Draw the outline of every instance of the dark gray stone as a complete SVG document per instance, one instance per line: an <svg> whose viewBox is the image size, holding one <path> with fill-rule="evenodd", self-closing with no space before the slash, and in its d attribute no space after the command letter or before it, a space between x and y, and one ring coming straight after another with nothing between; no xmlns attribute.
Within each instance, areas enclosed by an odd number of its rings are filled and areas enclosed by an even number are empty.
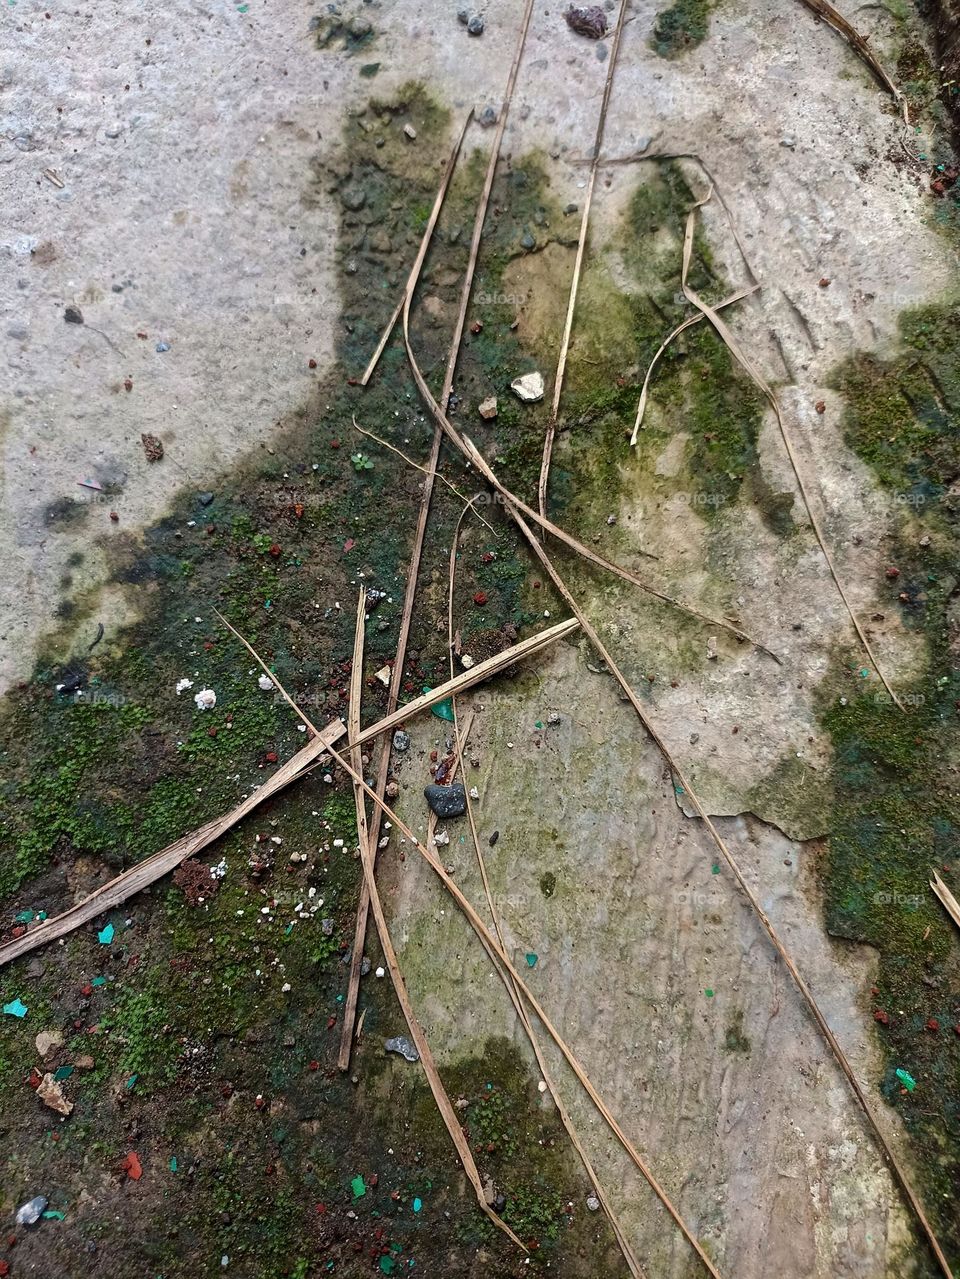
<svg viewBox="0 0 960 1279"><path fill-rule="evenodd" d="M460 816L466 811L466 792L462 783L457 782L447 786L431 784L425 788L424 793L431 810L439 817L447 819Z"/></svg>

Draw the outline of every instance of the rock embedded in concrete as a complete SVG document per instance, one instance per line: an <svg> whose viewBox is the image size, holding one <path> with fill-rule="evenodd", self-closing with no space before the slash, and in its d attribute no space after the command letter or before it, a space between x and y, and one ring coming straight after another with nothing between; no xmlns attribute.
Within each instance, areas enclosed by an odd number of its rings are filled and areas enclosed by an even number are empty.
<svg viewBox="0 0 960 1279"><path fill-rule="evenodd" d="M458 782L448 786L433 784L428 785L424 790L424 794L431 809L439 818L451 818L463 815L466 808L466 798L465 789L462 783Z"/></svg>
<svg viewBox="0 0 960 1279"><path fill-rule="evenodd" d="M544 395L544 381L541 373L536 371L514 379L511 383L511 389L522 402L532 403L541 400Z"/></svg>
<svg viewBox="0 0 960 1279"><path fill-rule="evenodd" d="M344 188L341 193L341 200L345 208L354 212L361 210L364 206L366 201L366 194L362 187L352 184Z"/></svg>
<svg viewBox="0 0 960 1279"><path fill-rule="evenodd" d="M385 1051L403 1056L408 1062L417 1062L420 1058L419 1053L412 1041L405 1035L386 1039L384 1045Z"/></svg>

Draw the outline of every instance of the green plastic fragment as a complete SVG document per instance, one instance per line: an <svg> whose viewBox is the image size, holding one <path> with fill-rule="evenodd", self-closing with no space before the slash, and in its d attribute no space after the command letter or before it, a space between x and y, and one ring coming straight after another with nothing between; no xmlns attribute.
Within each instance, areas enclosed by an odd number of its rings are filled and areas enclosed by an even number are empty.
<svg viewBox="0 0 960 1279"><path fill-rule="evenodd" d="M525 954L526 963L531 969L535 966L538 960L538 954L530 952Z"/></svg>
<svg viewBox="0 0 960 1279"><path fill-rule="evenodd" d="M65 1219L65 1215L62 1211L56 1210L45 1210L42 1215L44 1219L53 1219L62 1221Z"/></svg>
<svg viewBox="0 0 960 1279"><path fill-rule="evenodd" d="M18 913L15 917L15 921L19 923L29 923L34 921L34 911L25 910Z"/></svg>
<svg viewBox="0 0 960 1279"><path fill-rule="evenodd" d="M54 1079L56 1082L60 1082L69 1078L74 1072L74 1065L64 1065L57 1069L54 1075Z"/></svg>
<svg viewBox="0 0 960 1279"><path fill-rule="evenodd" d="M704 993L707 998L713 998L715 993L712 988L706 988Z"/></svg>
<svg viewBox="0 0 960 1279"><path fill-rule="evenodd" d="M413 1201L412 1207L414 1213L419 1213L422 1209L422 1201L419 1197L415 1197Z"/></svg>
<svg viewBox="0 0 960 1279"><path fill-rule="evenodd" d="M720 874L720 866L717 864L713 864L711 868L711 873L715 875Z"/></svg>
<svg viewBox="0 0 960 1279"><path fill-rule="evenodd" d="M23 1019L29 1011L28 1007L22 1003L21 999L17 998L3 1006L3 1012L7 1015L13 1016L19 1019Z"/></svg>
<svg viewBox="0 0 960 1279"><path fill-rule="evenodd" d="M865 679L870 676L870 672L868 668L864 667L860 669L859 674L861 678Z"/></svg>
<svg viewBox="0 0 960 1279"><path fill-rule="evenodd" d="M351 1186L353 1193L355 1199L365 1196L366 1188L364 1178L359 1175L352 1178Z"/></svg>
<svg viewBox="0 0 960 1279"><path fill-rule="evenodd" d="M448 722L454 722L455 718L451 699L447 698L432 707L432 714L437 717Z"/></svg>
<svg viewBox="0 0 960 1279"><path fill-rule="evenodd" d="M102 987L106 985L107 979L105 976L96 976L91 979L91 986L96 987Z"/></svg>
<svg viewBox="0 0 960 1279"><path fill-rule="evenodd" d="M909 1092L913 1092L916 1086L916 1082L912 1076L905 1070L901 1068L897 1068L895 1072L896 1076L907 1090Z"/></svg>
<svg viewBox="0 0 960 1279"><path fill-rule="evenodd" d="M133 1089L139 1077L138 1073L133 1073L125 1082L125 1087L129 1090Z"/></svg>
<svg viewBox="0 0 960 1279"><path fill-rule="evenodd" d="M177 1158L174 1156L170 1158L169 1165L170 1171L174 1173L178 1173L178 1165Z"/></svg>
<svg viewBox="0 0 960 1279"><path fill-rule="evenodd" d="M361 65L359 71L360 76L364 78L371 78L376 75L380 68L381 64L378 62Z"/></svg>
<svg viewBox="0 0 960 1279"><path fill-rule="evenodd" d="M115 932L114 926L109 922L98 934L98 941L102 944L107 945L111 944L114 938Z"/></svg>
<svg viewBox="0 0 960 1279"><path fill-rule="evenodd" d="M393 1273L395 1269L396 1263L395 1259L388 1254L380 1257L379 1266L381 1272L388 1275Z"/></svg>

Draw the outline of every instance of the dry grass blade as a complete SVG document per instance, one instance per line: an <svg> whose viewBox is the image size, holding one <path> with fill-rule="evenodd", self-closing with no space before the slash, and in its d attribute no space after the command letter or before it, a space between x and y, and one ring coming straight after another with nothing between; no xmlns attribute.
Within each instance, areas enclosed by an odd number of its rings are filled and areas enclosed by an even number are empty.
<svg viewBox="0 0 960 1279"><path fill-rule="evenodd" d="M464 137L472 117L472 112L465 120L460 133L450 154L418 252L411 270L404 290L369 362L360 381L360 385L366 386L375 370L385 348L402 312L405 300L415 289L449 185L453 175Z"/></svg>
<svg viewBox="0 0 960 1279"><path fill-rule="evenodd" d="M801 0L807 7L846 39L870 68L901 108L905 123L909 123L907 103L901 92L872 51L866 39L826 0Z"/></svg>
<svg viewBox="0 0 960 1279"><path fill-rule="evenodd" d="M645 1275L584 1147L578 1132L547 1065L540 1043L513 979L501 968L499 972L535 1055L543 1080L553 1099L562 1123L581 1160L583 1167L614 1233L633 1279L645 1279ZM473 809L473 801L467 788L466 793L467 812L471 835L488 909L500 947L506 952L506 945L490 886ZM465 507L460 516L452 539L449 566L448 607L448 642L451 678L453 674L454 625L453 620L457 549L462 521L469 507ZM458 758L462 759L473 716L471 711L462 727L456 698L452 698L455 745Z"/></svg>
<svg viewBox="0 0 960 1279"><path fill-rule="evenodd" d="M710 192L689 211L685 230L681 277L682 290L687 299L708 319L733 356L763 393L773 409L810 523L839 594L862 645L886 690L899 708L905 710L904 706L890 685L873 651L869 641L853 609L838 574L822 528L812 506L793 445L782 414L778 399L758 368L743 349L722 317L698 295L688 282L688 273L692 255L697 208L708 200L712 192L712 187Z"/></svg>
<svg viewBox="0 0 960 1279"><path fill-rule="evenodd" d="M690 327L703 321L705 317L701 312L686 319L670 333L658 349L652 359L645 376L638 405L634 427L630 440L631 447L636 445L639 431L641 427L646 405L649 385L655 366L663 354L676 337ZM716 309L720 310L741 300L757 291L759 285L754 285L730 296L717 304Z"/></svg>
<svg viewBox="0 0 960 1279"><path fill-rule="evenodd" d="M947 1279L954 1279L948 1262L908 1178L896 1158L879 1124L844 1052L832 1032L812 993L780 939L759 901L744 877L741 868L705 810L685 774L676 762L663 739L652 724L639 700L609 651L578 605L544 549L521 518L514 512L518 525L556 587L580 621L585 634L621 687L644 727L682 787L687 800L703 822L718 851L755 913L779 957L784 964L847 1080L884 1156L919 1223Z"/></svg>
<svg viewBox="0 0 960 1279"><path fill-rule="evenodd" d="M941 902L956 925L960 929L960 906L953 894L935 870L929 885Z"/></svg>
<svg viewBox="0 0 960 1279"><path fill-rule="evenodd" d="M475 1190L480 1207L495 1226L523 1251L527 1250L512 1230L486 1203L481 1179L470 1148L441 1079L424 1032L416 1017L402 976L375 880L373 851L367 827L359 741L366 592L362 587L359 596L350 690L348 730L361 860L371 906L386 964L400 1005L436 1103L469 1179Z"/></svg>
<svg viewBox="0 0 960 1279"><path fill-rule="evenodd" d="M246 799L227 813L211 821L122 873L64 912L45 921L22 936L0 946L0 967L44 944L66 935L108 910L117 907L136 893L143 890L215 841L268 799L305 773L345 731L344 726L335 720L274 773Z"/></svg>
<svg viewBox="0 0 960 1279"><path fill-rule="evenodd" d="M608 63L580 224L577 248L556 372L550 413L544 443L538 486L538 504L541 515L545 516L550 467L560 403L586 243L590 212L602 147L606 120L620 46L624 22L628 7L628 0L621 0L621 5L611 42ZM445 400L440 403L446 408Z"/></svg>
<svg viewBox="0 0 960 1279"><path fill-rule="evenodd" d="M508 78L504 101L494 138L483 189L476 213L467 268L462 288L457 320L451 341L442 395L443 404L447 403L452 385L480 243L481 236L507 119L531 16L533 0L527 0L526 6ZM430 452L410 561L393 672L388 693L388 712L395 709L398 703L415 600L421 558L442 440L442 430L436 424ZM366 929L369 904L365 884L358 904L354 951L344 1009L339 1060L341 1070L348 1069L360 977L357 953L361 950ZM391 332L399 314L407 315L434 229L441 203L463 139L462 134L451 156L447 172L406 286L390 325ZM387 741L381 748L377 776L377 794L384 796L390 767L391 745ZM376 807L371 817L371 838L375 861L381 813ZM375 364L375 359L362 380L365 385ZM381 340L381 351L387 336Z"/></svg>

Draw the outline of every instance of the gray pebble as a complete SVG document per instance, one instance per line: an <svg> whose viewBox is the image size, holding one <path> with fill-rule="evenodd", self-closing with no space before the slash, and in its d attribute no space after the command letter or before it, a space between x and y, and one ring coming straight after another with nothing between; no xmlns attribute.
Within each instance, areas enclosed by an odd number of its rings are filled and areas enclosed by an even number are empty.
<svg viewBox="0 0 960 1279"><path fill-rule="evenodd" d="M486 106L478 118L478 121L482 127L488 128L496 124L498 117L497 111L491 106Z"/></svg>
<svg viewBox="0 0 960 1279"><path fill-rule="evenodd" d="M402 730L398 730L394 733L393 742L393 746L395 750L401 753L406 752L409 748L410 742L410 738L408 734Z"/></svg>
<svg viewBox="0 0 960 1279"><path fill-rule="evenodd" d="M384 1046L386 1051L402 1055L408 1062L418 1062L420 1054L412 1042L406 1035L386 1039Z"/></svg>
<svg viewBox="0 0 960 1279"><path fill-rule="evenodd" d="M341 197L342 202L347 209L351 211L358 211L362 209L366 201L366 195L364 191L361 187L354 185L349 185L342 190Z"/></svg>
<svg viewBox="0 0 960 1279"><path fill-rule="evenodd" d="M321 921L322 932L324 936L329 937L333 935L334 929L334 920L331 918L326 918Z"/></svg>
<svg viewBox="0 0 960 1279"><path fill-rule="evenodd" d="M468 33L473 36L479 36L484 32L485 24L483 17L478 14L474 14L469 19L467 25Z"/></svg>
<svg viewBox="0 0 960 1279"><path fill-rule="evenodd" d="M447 786L431 784L424 789L424 794L431 809L439 818L451 818L460 816L466 811L466 792L462 783L457 782Z"/></svg>

